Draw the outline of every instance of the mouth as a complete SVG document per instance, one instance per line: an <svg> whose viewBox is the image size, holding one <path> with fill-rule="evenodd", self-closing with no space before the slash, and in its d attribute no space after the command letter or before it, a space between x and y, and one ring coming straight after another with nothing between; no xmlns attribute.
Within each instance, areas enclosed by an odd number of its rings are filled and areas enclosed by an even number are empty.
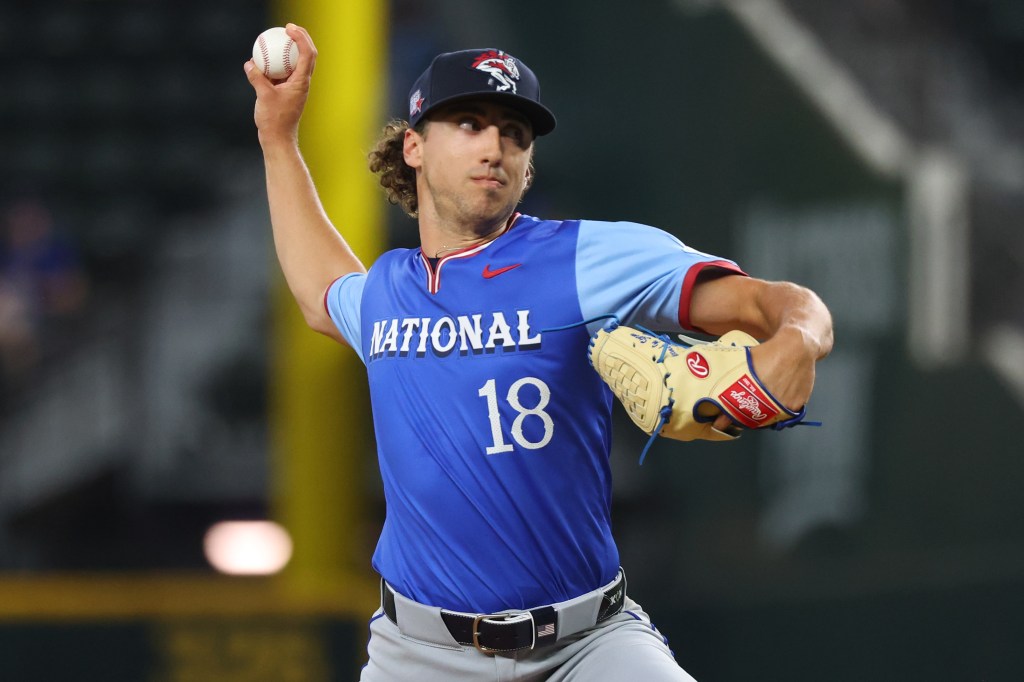
<svg viewBox="0 0 1024 682"><path fill-rule="evenodd" d="M494 176L474 176L470 179L476 184L489 188L500 188L506 184L504 180Z"/></svg>

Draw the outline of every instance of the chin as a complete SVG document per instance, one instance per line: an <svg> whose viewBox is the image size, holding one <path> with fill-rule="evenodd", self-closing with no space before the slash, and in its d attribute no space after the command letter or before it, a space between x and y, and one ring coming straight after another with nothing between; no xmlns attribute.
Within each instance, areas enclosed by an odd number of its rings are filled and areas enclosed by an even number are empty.
<svg viewBox="0 0 1024 682"><path fill-rule="evenodd" d="M480 201L476 207L476 212L481 215L494 216L499 216L515 208L516 203L510 200L507 192L503 191L489 191Z"/></svg>

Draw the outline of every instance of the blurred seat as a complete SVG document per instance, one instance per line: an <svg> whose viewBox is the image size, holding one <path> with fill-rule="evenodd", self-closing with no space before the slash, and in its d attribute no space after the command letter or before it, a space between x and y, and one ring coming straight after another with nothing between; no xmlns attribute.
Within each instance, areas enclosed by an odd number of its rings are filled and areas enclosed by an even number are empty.
<svg viewBox="0 0 1024 682"><path fill-rule="evenodd" d="M123 194L127 188L137 186L144 169L146 145L141 143L138 139L115 130L107 130L99 133L84 142L82 149L81 167L83 184L98 190Z"/></svg>
<svg viewBox="0 0 1024 682"><path fill-rule="evenodd" d="M91 20L86 3L62 3L55 7L49 7L35 16L34 21L38 42L35 46L37 50L47 55L68 56L86 53L95 48ZM33 23L23 23L21 27L30 27Z"/></svg>
<svg viewBox="0 0 1024 682"><path fill-rule="evenodd" d="M172 40L179 39L170 33L173 26L173 14L193 15L190 12L172 9L171 3L132 3L127 6L121 6L111 19L108 30L116 39L118 51L129 56L159 54L168 50Z"/></svg>
<svg viewBox="0 0 1024 682"><path fill-rule="evenodd" d="M16 116L23 126L31 128L60 117L68 108L71 91L66 87L63 79L44 63L27 64L19 73L19 86L15 96L1 98L8 100L12 115Z"/></svg>
<svg viewBox="0 0 1024 682"><path fill-rule="evenodd" d="M88 117L94 127L108 126L117 121L130 119L144 104L139 99L135 86L133 70L119 60L106 60L95 63L92 68L80 74L77 84L77 97L80 103L82 116Z"/></svg>
<svg viewBox="0 0 1024 682"><path fill-rule="evenodd" d="M43 184L59 173L66 163L66 145L61 137L42 130L35 130L14 141L11 156L17 166L13 169L16 177L27 183L34 184Z"/></svg>

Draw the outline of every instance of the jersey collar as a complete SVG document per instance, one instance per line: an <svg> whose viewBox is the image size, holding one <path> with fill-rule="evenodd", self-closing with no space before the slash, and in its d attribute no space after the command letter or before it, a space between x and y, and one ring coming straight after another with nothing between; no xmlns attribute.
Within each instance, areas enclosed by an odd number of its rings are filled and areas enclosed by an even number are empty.
<svg viewBox="0 0 1024 682"><path fill-rule="evenodd" d="M448 261L469 257L481 252L510 230L522 214L515 212L509 219L503 229L492 239L482 244L450 252L437 259L436 266L432 264L420 246L420 257L426 269L428 291L432 294L436 294L440 287L440 277L442 268Z"/></svg>

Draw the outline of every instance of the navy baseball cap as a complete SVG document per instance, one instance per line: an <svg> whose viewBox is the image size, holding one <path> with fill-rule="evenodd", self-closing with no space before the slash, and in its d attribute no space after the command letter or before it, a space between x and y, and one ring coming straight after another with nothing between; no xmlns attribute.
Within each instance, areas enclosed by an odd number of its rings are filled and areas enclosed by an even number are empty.
<svg viewBox="0 0 1024 682"><path fill-rule="evenodd" d="M441 105L465 99L487 99L499 102L524 114L531 122L535 136L547 135L555 128L556 120L551 111L541 103L539 82L532 70L519 60L500 50L486 48L457 51L438 55L416 81L410 91L409 102L409 123L412 128L427 114Z"/></svg>

